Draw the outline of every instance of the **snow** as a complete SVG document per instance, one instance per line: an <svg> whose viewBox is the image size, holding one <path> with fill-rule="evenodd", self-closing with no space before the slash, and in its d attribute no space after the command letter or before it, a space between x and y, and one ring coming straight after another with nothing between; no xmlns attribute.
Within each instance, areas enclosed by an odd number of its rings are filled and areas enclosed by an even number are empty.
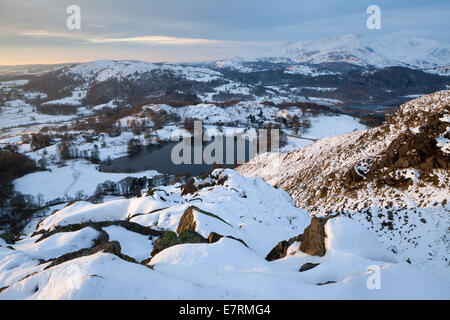
<svg viewBox="0 0 450 320"><path fill-rule="evenodd" d="M345 115L333 116L325 116L321 115L310 119L311 123L311 128L306 131L302 136L315 139L319 139L327 137L336 136L351 132L357 130L363 130L367 127L360 123L356 118Z"/></svg>
<svg viewBox="0 0 450 320"><path fill-rule="evenodd" d="M218 79L223 76L219 72L204 68L198 68L186 66L181 66L173 64L159 64L137 61L130 61L124 60L120 61L112 60L99 60L86 63L79 64L75 66L64 69L65 73L75 74L76 76L85 80L103 82L112 78L123 79L136 79L144 74L155 71L160 72L168 71L177 76L183 77L189 80L201 82L207 82Z"/></svg>
<svg viewBox="0 0 450 320"><path fill-rule="evenodd" d="M140 178L145 176L149 179L159 173L153 170L134 173L107 173L98 171L94 165L84 160L74 160L68 162L66 166L60 167L54 166L50 167L51 171L40 171L26 175L14 181L15 189L25 194L30 194L34 196L42 194L45 201L48 201L60 198L74 197L77 192L80 191L87 195L93 195L98 184L105 182L107 180L117 182L129 176Z"/></svg>
<svg viewBox="0 0 450 320"><path fill-rule="evenodd" d="M103 229L108 233L110 241L118 241L121 245L122 254L123 253L133 258L138 261L144 260L148 258L152 247L154 242L147 236L142 235L128 230L122 227L112 225Z"/></svg>
<svg viewBox="0 0 450 320"><path fill-rule="evenodd" d="M420 38L408 38L395 35L373 36L366 36L350 34L337 36L316 40L297 42L292 42L275 50L272 55L279 58L290 59L295 62L300 63L312 63L317 64L327 62L345 62L360 65L373 65L379 67L395 66L432 67L450 65L450 45L444 42Z"/></svg>
<svg viewBox="0 0 450 320"><path fill-rule="evenodd" d="M327 254L337 254L352 255L375 261L382 261L392 263L396 263L397 261L393 253L382 247L374 234L366 231L360 224L348 218L338 217L328 220L325 226L325 232L327 236L325 242Z"/></svg>
<svg viewBox="0 0 450 320"><path fill-rule="evenodd" d="M432 170L438 181L435 185L422 177L416 168L407 168L394 171L396 177L411 178L412 184L403 190L363 179L358 189L353 192L340 183L343 174L354 169L364 177L370 167L369 159L377 159L398 136L418 127L426 128L430 113L440 114L441 121L446 118L444 111L449 101L449 91L442 91L410 101L401 106L388 125L382 128L374 128L326 138L299 149L278 156L273 154L262 155L237 168L238 172L249 177L262 177L270 184L288 190L298 206L319 215L325 215L335 212L343 212L374 232L382 245L395 253L400 261L407 262L422 270L433 273L446 280L450 280L448 257L449 248L447 239L449 222L448 209L449 211L448 171L443 169ZM435 137L440 147L445 149L448 143L443 134ZM325 185L327 189L327 197L321 197L319 193ZM390 131L386 135L382 135L388 127Z"/></svg>
<svg viewBox="0 0 450 320"><path fill-rule="evenodd" d="M41 105L45 106L46 105L52 105L56 104L61 105L67 105L82 106L82 100L86 97L87 91L87 87L85 86L83 87L79 87L75 88L72 92L72 95L61 99L53 100L42 103Z"/></svg>
<svg viewBox="0 0 450 320"><path fill-rule="evenodd" d="M89 248L93 246L95 241L100 235L98 231L92 228L88 227L78 231L61 233L57 233L36 243L40 236L40 235L17 242L14 246L16 250L25 253L34 259L40 259L47 260L58 257L64 254L82 249L83 248Z"/></svg>
<svg viewBox="0 0 450 320"><path fill-rule="evenodd" d="M111 221L129 219L133 222L159 229L175 231L182 215L188 206L195 205L194 212L195 230L206 237L211 231L241 239L249 246L226 236L215 243L181 244L170 247L158 253L145 265L128 262L112 254L101 252L67 261L45 270L49 263L39 264L38 259L45 259L84 247L89 248L99 232L89 227L78 231L57 233L39 242L28 234L13 246L16 250L0 247L0 285L9 287L0 292L0 299L299 299L430 299L435 298L446 299L450 298L449 283L429 273L422 272L397 260L394 254L384 248L373 234L357 222L345 217L333 218L326 223L326 254L322 257L313 257L299 251L299 241L293 244L285 258L270 262L264 260L267 254L279 241L301 234L311 219L307 213L295 207L292 200L285 191L271 187L260 178L245 178L230 169L217 169L209 179L209 183L227 176L224 184L201 189L193 195L181 196L178 185L163 187L152 195L139 198L111 200L96 205L81 201L76 202L45 218L37 228L51 230L58 226L89 221ZM141 261L150 257L154 239L113 225L102 229L108 233L110 241L119 241L123 253ZM368 270L375 267L380 269L381 289L368 289L367 282L372 274ZM299 268L306 262L320 263L317 267L305 272L298 272ZM224 221L204 213L208 211ZM316 284L335 281L326 285Z"/></svg>
<svg viewBox="0 0 450 320"><path fill-rule="evenodd" d="M312 257L297 250L285 258L268 263L262 255L233 239L223 238L212 244L185 244L173 246L155 255L147 266L125 261L114 255L102 252L68 261L48 269L28 263L0 269L0 278L8 273L7 289L0 293L0 299L225 299L448 299L450 295L448 283L427 273L421 272L410 266L393 261L392 257L381 248L376 239L355 222L347 218L336 218L336 222L329 221L325 228L330 237L327 241L327 254L323 257ZM149 240L126 236L123 230L108 228L110 234L118 233L115 238L121 242L121 247L130 253L143 244ZM380 274L380 288L371 290L367 285L371 275L369 268L378 267ZM312 270L299 273L298 269L304 262L313 262L321 264ZM12 250L0 251L0 263L17 254ZM30 275L20 281L19 273ZM328 281L337 282L326 285L316 285ZM356 248L351 244L360 243ZM273 238L270 233L264 236Z"/></svg>
<svg viewBox="0 0 450 320"><path fill-rule="evenodd" d="M450 63L450 45L445 42L415 37L407 37L395 34L385 35L367 35L344 34L336 36L314 40L287 43L279 46L272 51L255 57L236 57L217 62L214 67L219 69L224 68L229 68L246 73L255 71L258 62L285 63L291 64L284 72L289 73L316 76L335 73L318 69L316 65L331 62L343 62L361 66L374 66L378 67L401 66L424 69L425 71L444 75L448 75L448 67Z"/></svg>

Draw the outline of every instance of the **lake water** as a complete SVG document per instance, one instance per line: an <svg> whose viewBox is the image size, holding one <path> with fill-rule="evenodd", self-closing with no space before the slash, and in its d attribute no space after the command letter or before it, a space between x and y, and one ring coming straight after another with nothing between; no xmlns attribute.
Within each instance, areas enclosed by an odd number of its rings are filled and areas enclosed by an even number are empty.
<svg viewBox="0 0 450 320"><path fill-rule="evenodd" d="M194 164L194 147L191 148L191 164L175 164L172 160L172 150L179 142L167 142L157 146L148 146L143 151L127 156L118 158L113 160L108 164L101 164L99 170L103 172L124 172L129 173L150 170L155 170L163 174L178 174L182 175L187 174L194 176L198 176L210 171L216 164L207 164L203 158L200 164ZM245 162L250 161L250 144L247 139L241 146L245 146ZM237 162L237 151L239 144L235 138L234 143L234 157L233 163ZM230 163L230 161L226 161L227 154L225 144L223 147L223 158L222 163ZM198 151L201 147L202 154L205 149L211 142L207 142L197 149ZM225 166L232 168L234 164L229 164ZM211 155L215 156L214 151Z"/></svg>

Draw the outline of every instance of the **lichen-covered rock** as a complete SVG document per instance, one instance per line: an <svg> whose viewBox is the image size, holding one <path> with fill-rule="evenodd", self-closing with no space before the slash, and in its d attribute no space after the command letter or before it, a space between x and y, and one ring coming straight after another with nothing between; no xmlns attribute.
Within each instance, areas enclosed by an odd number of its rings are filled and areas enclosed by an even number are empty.
<svg viewBox="0 0 450 320"><path fill-rule="evenodd" d="M206 243L209 241L203 237L199 234L197 232L188 230L184 230L178 237L175 232L171 231L167 231L162 234L155 242L151 255L152 257L163 250L175 245L189 243Z"/></svg>

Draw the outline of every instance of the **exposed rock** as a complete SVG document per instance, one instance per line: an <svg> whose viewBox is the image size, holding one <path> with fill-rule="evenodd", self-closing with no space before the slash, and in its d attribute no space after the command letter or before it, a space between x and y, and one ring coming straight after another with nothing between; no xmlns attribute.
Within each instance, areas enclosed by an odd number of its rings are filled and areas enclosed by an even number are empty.
<svg viewBox="0 0 450 320"><path fill-rule="evenodd" d="M177 234L181 234L182 232L186 230L195 232L197 224L195 220L194 211L194 206L189 206L185 211L182 216L179 222L177 229Z"/></svg>
<svg viewBox="0 0 450 320"><path fill-rule="evenodd" d="M124 220L114 221L90 222L86 222L78 224L72 224L64 226L57 226L53 231L41 230L33 233L32 236L43 234L36 242L38 242L47 238L56 233L63 232L72 232L80 230L87 227L91 227L99 231L102 231L102 228L111 226L113 225L120 226L130 231L149 236L161 236L162 232L136 223Z"/></svg>
<svg viewBox="0 0 450 320"><path fill-rule="evenodd" d="M91 248L87 248L81 249L77 251L68 253L56 258L48 261L52 261L44 270L68 261L79 258L84 256L88 256L96 253L100 251L111 253L118 256L122 258L121 249L120 243L116 241L101 243Z"/></svg>
<svg viewBox="0 0 450 320"><path fill-rule="evenodd" d="M248 249L248 245L243 240L230 235L225 237L228 238L241 242L244 246L246 246Z"/></svg>
<svg viewBox="0 0 450 320"><path fill-rule="evenodd" d="M206 243L209 241L206 239L198 233L187 230L185 230L179 235L178 240L179 244L190 243Z"/></svg>
<svg viewBox="0 0 450 320"><path fill-rule="evenodd" d="M182 196L189 194L192 194L202 189L207 187L211 187L217 185L223 185L226 180L227 180L227 176L221 177L213 177L211 173L209 173L202 177L202 180L198 181L197 181L193 178L189 179L181 188L182 192L181 193ZM214 166L213 170L219 167L221 166Z"/></svg>
<svg viewBox="0 0 450 320"><path fill-rule="evenodd" d="M220 240L220 239L224 237L225 236L216 233L212 231L208 237L208 242L210 243L214 243ZM230 235L226 236L225 237L225 238L229 238L240 242L245 246L248 247L248 245L243 240Z"/></svg>
<svg viewBox="0 0 450 320"><path fill-rule="evenodd" d="M217 219L221 221L230 226L232 226L230 224L218 216L192 205L187 208L183 214L178 225L177 230L177 234L179 235L185 231L186 230L195 232L196 230L197 225L195 220L194 211Z"/></svg>
<svg viewBox="0 0 450 320"><path fill-rule="evenodd" d="M153 249L151 253L152 258L153 257L158 253L167 248L176 244L177 244L177 235L175 232L171 231L166 231L155 241Z"/></svg>
<svg viewBox="0 0 450 320"><path fill-rule="evenodd" d="M319 263L306 263L304 264L300 267L299 272L302 272L307 271L316 267L321 264Z"/></svg>
<svg viewBox="0 0 450 320"><path fill-rule="evenodd" d="M7 232L5 233L0 234L0 238L2 238L8 244L14 244L17 239L16 235Z"/></svg>
<svg viewBox="0 0 450 320"><path fill-rule="evenodd" d="M326 252L325 245L325 238L326 236L324 227L327 220L329 220L325 218L321 218L313 217L310 224L304 231L299 249L304 252L312 256L324 256Z"/></svg>
<svg viewBox="0 0 450 320"><path fill-rule="evenodd" d="M322 283L317 283L316 285L320 286L329 284L333 284L337 282L332 280L330 281L329 281Z"/></svg>
<svg viewBox="0 0 450 320"><path fill-rule="evenodd" d="M208 237L208 242L210 243L214 243L220 240L223 236L223 235L218 234L214 232L211 232Z"/></svg>
<svg viewBox="0 0 450 320"><path fill-rule="evenodd" d="M296 237L293 237L287 241L282 241L277 244L269 253L265 258L267 261L271 261L283 258L287 255L287 250L294 242L301 241L302 237L302 235L300 235Z"/></svg>
<svg viewBox="0 0 450 320"><path fill-rule="evenodd" d="M175 245L189 243L208 243L208 240L203 237L199 234L197 232L188 230L184 230L178 238L176 233L172 231L167 231L162 234L155 242L151 255L152 257L165 249Z"/></svg>

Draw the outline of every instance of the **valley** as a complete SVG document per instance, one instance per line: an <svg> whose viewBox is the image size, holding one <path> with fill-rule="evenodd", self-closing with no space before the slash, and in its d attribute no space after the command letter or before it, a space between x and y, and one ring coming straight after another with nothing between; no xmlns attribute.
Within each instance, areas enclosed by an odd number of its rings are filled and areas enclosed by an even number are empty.
<svg viewBox="0 0 450 320"><path fill-rule="evenodd" d="M192 299L448 299L450 295L450 186L449 165L450 75L445 67L450 65L450 47L444 43L420 38L390 39L374 43L361 36L347 35L320 40L290 43L265 56L195 63L155 63L132 60L99 60L77 64L0 66L0 299ZM200 163L174 163L174 152L180 140L187 139L187 159L203 156ZM231 138L232 143L214 148L215 163L204 161L215 142ZM376 273L381 276L381 288L374 289L369 282ZM193 148L200 132L200 144ZM238 149L246 155L241 160Z"/></svg>

